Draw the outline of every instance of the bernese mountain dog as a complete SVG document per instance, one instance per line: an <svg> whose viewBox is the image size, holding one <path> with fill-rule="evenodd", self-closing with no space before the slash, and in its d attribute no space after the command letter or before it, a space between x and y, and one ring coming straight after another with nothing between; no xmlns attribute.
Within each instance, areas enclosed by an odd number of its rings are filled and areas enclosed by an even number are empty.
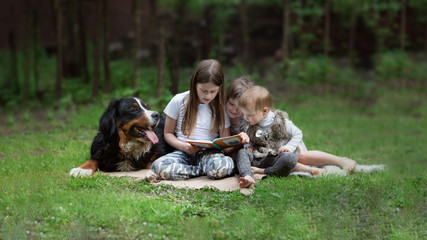
<svg viewBox="0 0 427 240"><path fill-rule="evenodd" d="M84 164L70 171L70 176L89 176L93 174L98 170L109 172L120 171L132 171L144 169L150 169L152 162L159 157L173 150L164 140L163 136L164 120L157 111L152 111L141 99L133 97L112 100L100 119L98 133L94 138L91 147L91 156ZM154 174L153 172L148 178L152 178Z"/></svg>

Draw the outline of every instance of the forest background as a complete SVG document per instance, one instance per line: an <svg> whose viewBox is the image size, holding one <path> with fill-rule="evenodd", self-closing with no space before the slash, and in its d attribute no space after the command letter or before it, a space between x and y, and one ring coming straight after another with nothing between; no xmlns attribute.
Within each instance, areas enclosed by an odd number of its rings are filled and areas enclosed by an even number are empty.
<svg viewBox="0 0 427 240"><path fill-rule="evenodd" d="M427 154L425 148L427 140L427 0L124 0L5 0L0 3L0 239L300 239L427 239ZM206 57L221 60L228 85L236 77L248 75L272 92L276 108L288 111L290 118L303 131L306 147L354 159L360 164L385 164L386 170L372 173L353 173L347 176L327 176L309 179L292 176L285 178L268 178L258 182L253 195L244 196L238 192L222 192L207 188L198 191L174 188L166 185L155 186L127 178L114 178L98 174L89 178L71 178L68 172L90 157L90 145L97 131L99 118L112 98L135 96L140 97L160 113L175 93L187 90L194 66Z"/></svg>
<svg viewBox="0 0 427 240"><path fill-rule="evenodd" d="M312 91L322 94L331 92L346 95L358 100L372 100L377 86L387 85L396 88L412 86L425 86L427 67L427 0L371 0L367 1L345 0L302 1L282 0L261 1L257 0L208 1L194 0L148 0L144 1L90 0L67 1L63 0L20 0L3 2L0 11L0 104L2 112L13 108L17 104L25 103L30 108L69 106L115 97L132 95L148 99L151 105L161 107L178 91L186 90L192 68L202 59L213 58L220 60L224 66L228 82L241 75L251 75L256 82L279 92L298 93Z"/></svg>

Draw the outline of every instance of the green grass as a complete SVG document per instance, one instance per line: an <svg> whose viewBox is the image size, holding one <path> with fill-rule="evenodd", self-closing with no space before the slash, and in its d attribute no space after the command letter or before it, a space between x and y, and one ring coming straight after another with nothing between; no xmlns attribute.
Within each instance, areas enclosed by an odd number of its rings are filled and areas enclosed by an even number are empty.
<svg viewBox="0 0 427 240"><path fill-rule="evenodd" d="M32 110L18 116L11 113L2 117L0 148L0 239L64 239L259 239L427 239L427 174L427 152L424 147L427 142L427 97L422 91L412 90L391 91L383 90L371 104L355 102L344 97L328 96L314 96L302 101L298 98L276 99L276 106L288 111L293 122L303 130L305 142L309 149L321 150L355 159L362 164L387 164L386 171L367 174L352 174L346 177L328 177L309 179L295 177L266 179L259 183L254 194L246 197L237 192L223 192L207 189L197 190L177 189L167 186L155 187L145 182L138 182L125 178L113 178L99 175L89 178L72 178L68 176L69 170L81 164L88 158L91 141L96 132L99 118L107 102L56 111L48 110L41 119Z"/></svg>

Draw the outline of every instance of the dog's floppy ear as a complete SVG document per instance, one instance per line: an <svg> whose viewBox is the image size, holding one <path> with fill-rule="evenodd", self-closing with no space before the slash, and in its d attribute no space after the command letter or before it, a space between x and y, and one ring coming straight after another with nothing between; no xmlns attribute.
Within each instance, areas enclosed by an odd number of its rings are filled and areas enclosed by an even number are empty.
<svg viewBox="0 0 427 240"><path fill-rule="evenodd" d="M99 122L99 132L104 135L104 137L110 138L117 132L116 125L116 118L118 110L118 106L120 102L120 99L116 99L111 101L109 105L105 111L102 115Z"/></svg>

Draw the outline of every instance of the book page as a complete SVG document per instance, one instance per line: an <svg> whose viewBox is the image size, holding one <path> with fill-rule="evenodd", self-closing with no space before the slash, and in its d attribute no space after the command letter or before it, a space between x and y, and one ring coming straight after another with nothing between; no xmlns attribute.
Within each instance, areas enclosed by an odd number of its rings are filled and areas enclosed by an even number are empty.
<svg viewBox="0 0 427 240"><path fill-rule="evenodd" d="M197 146L205 148L215 148L222 149L239 145L242 141L241 137L239 135L235 135L231 136L214 139L213 141L205 140L187 140L185 141L195 146Z"/></svg>
<svg viewBox="0 0 427 240"><path fill-rule="evenodd" d="M197 146L205 148L216 148L216 146L212 144L212 142L211 141L195 140L187 140L185 141L195 146Z"/></svg>
<svg viewBox="0 0 427 240"><path fill-rule="evenodd" d="M234 135L232 136L215 139L214 142L215 143L222 148L233 147L231 146L236 146L242 143L242 140L240 136L238 135Z"/></svg>

